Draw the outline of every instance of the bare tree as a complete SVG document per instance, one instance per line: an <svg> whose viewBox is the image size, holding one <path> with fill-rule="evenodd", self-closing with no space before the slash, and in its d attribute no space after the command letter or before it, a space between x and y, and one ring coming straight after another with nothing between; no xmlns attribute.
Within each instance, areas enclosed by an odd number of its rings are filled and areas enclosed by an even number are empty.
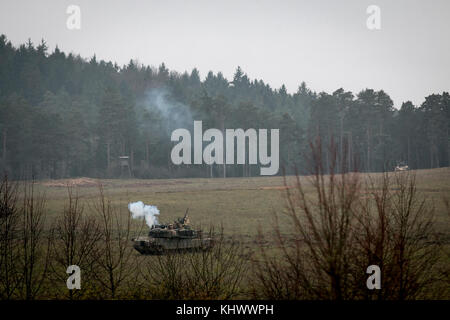
<svg viewBox="0 0 450 320"><path fill-rule="evenodd" d="M285 178L287 207L285 212L290 222L290 235L285 234L276 221L274 240L278 245L277 253L272 254L263 246L265 238L260 231L260 257L255 263L254 297L277 299L391 299L397 300L436 297L433 290L442 278L436 270L441 258L439 242L433 229L433 207L417 192L415 176L408 173L383 174L378 179L370 178L362 180L360 174L347 172L346 167L336 171L336 162L344 165L345 161L336 161L336 149L332 142L328 151L329 167L327 171L323 166L323 149L319 140L311 144L312 176L303 178L295 176L295 189L290 189ZM366 268L371 265L378 265L381 270L382 286L380 290L368 290ZM308 180L309 189L302 180Z"/></svg>
<svg viewBox="0 0 450 320"><path fill-rule="evenodd" d="M335 144L331 144L327 158L328 168L323 166L323 149L319 139L315 144L311 144L312 155L311 159L312 175L308 178L309 186L313 188L314 198L307 195L306 189L297 173L294 189L290 189L285 177L287 208L285 212L291 223L292 238L285 237L277 223L275 229L275 241L281 251L281 257L269 257L264 247L260 245L262 260L256 262L256 277L263 287L260 291L265 293L269 298L278 299L349 299L353 298L354 273L351 267L355 242L352 230L352 223L354 219L354 209L357 198L357 192L360 187L359 175L355 173L347 173L344 166L339 171L345 173L336 175L337 155ZM346 165L346 161L340 161L342 166ZM265 239L260 232L260 240ZM277 287L281 282L281 288Z"/></svg>
<svg viewBox="0 0 450 320"><path fill-rule="evenodd" d="M219 233L214 236L214 247L209 250L201 250L198 252L194 252L188 255L188 265L190 269L190 273L186 277L188 286L191 290L193 297L203 299L230 299L239 294L239 286L242 281L247 260L249 255L243 248L240 242L235 240L226 241L224 236L223 229Z"/></svg>
<svg viewBox="0 0 450 320"><path fill-rule="evenodd" d="M97 283L108 293L107 297L113 299L118 298L120 289L134 271L132 262L133 254L132 247L129 245L131 240L130 235L131 217L127 212L124 218L119 209L112 204L111 200L107 199L102 185L99 183L98 190L99 193L97 201L93 204L93 208L97 215L100 233L100 239L96 248L92 253L94 263L93 268L93 275Z"/></svg>
<svg viewBox="0 0 450 320"><path fill-rule="evenodd" d="M214 236L214 247L208 250L204 249L193 250L189 252L173 252L149 258L142 271L144 281L149 284L147 295L153 298L160 299L231 299L240 293L240 285L245 274L245 268L248 258L248 253L245 252L239 241L226 241L222 231ZM212 236L213 232L208 233Z"/></svg>
<svg viewBox="0 0 450 320"><path fill-rule="evenodd" d="M19 220L18 195L18 185L9 181L6 173L0 183L0 299L12 299L17 285L17 253L18 224Z"/></svg>
<svg viewBox="0 0 450 320"><path fill-rule="evenodd" d="M67 290L66 285L67 274L66 271L70 265L76 265L80 267L83 275L83 282L88 283L91 279L89 270L92 270L93 264L92 253L95 249L100 236L98 225L94 217L84 215L84 206L80 203L80 199L76 190L71 186L67 184L67 202L62 213L62 216L57 219L52 229L53 240L51 245L52 251L52 259L51 268L53 277L53 281L63 284L63 292L68 294L69 300L81 296L84 291Z"/></svg>
<svg viewBox="0 0 450 320"><path fill-rule="evenodd" d="M19 279L18 292L21 299L31 300L36 298L40 292L45 281L48 269L49 257L49 246L50 238L44 236L44 225L45 195L35 190L35 181L33 180L24 184L23 191L22 205L19 210L20 214L20 218L19 233L20 239L18 250L18 275Z"/></svg>
<svg viewBox="0 0 450 320"><path fill-rule="evenodd" d="M357 228L359 229L358 240L362 252L358 255L361 267L375 264L380 267L383 281L382 289L375 292L362 291L366 298L404 300L409 299L428 298L433 291L435 286L440 280L436 269L442 256L441 247L438 235L434 229L434 206L417 192L415 173L402 172L398 173L385 173L376 181L369 179L365 200L359 209L360 214Z"/></svg>

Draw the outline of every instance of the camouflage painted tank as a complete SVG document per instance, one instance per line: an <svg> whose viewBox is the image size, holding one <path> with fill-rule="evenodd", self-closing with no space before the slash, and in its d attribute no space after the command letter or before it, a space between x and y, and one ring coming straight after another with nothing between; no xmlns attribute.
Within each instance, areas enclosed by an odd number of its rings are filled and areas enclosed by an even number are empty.
<svg viewBox="0 0 450 320"><path fill-rule="evenodd" d="M151 255L158 255L170 252L179 252L200 249L205 250L209 249L213 246L213 242L211 238L204 238L201 231L191 229L189 223L189 219L186 212L185 216L179 219L172 224L153 225L150 230L148 236L142 236L132 239L135 249L142 254Z"/></svg>

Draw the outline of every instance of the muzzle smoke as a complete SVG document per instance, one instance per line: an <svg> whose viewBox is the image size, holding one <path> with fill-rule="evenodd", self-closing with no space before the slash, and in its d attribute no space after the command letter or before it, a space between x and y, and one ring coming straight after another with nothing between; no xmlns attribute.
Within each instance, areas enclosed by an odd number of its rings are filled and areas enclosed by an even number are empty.
<svg viewBox="0 0 450 320"><path fill-rule="evenodd" d="M132 218L135 219L145 219L146 222L150 229L153 225L160 223L158 221L158 217L157 217L160 213L158 208L156 206L150 205L146 205L141 201L136 201L138 202L133 202L128 204L128 208L129 210L132 214Z"/></svg>

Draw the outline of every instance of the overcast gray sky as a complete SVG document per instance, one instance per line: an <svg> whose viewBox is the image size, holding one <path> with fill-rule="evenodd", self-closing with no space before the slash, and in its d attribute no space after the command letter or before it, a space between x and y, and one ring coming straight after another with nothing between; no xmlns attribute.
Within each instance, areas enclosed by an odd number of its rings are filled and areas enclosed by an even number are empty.
<svg viewBox="0 0 450 320"><path fill-rule="evenodd" d="M133 58L146 65L157 66L164 61L169 69L181 72L197 67L203 79L209 70L222 72L230 79L239 64L251 79L261 79L278 89L284 82L289 92L294 92L303 80L313 90L331 92L341 87L356 93L364 88L383 89L390 95L397 108L403 101L411 100L416 104L422 103L426 95L450 90L450 0L421 1L409 0L372 1L360 0L271 1L199 0L141 0L122 1L102 0L33 0L0 0L0 29L16 46L29 38L36 43L43 37L52 51L56 44L65 52L72 52L88 58L96 54L98 59L111 60L123 65ZM370 30L366 27L367 7L373 3L381 8L381 30ZM71 3L81 8L81 30L68 30L66 9Z"/></svg>

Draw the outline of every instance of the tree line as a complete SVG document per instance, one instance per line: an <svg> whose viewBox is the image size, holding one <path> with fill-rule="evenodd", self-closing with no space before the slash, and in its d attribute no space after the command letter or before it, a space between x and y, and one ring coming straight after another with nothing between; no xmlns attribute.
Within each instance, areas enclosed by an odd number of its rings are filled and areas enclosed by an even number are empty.
<svg viewBox="0 0 450 320"><path fill-rule="evenodd" d="M251 80L239 66L230 81L223 74L210 71L202 82L198 69L182 73L168 69L163 62L158 68L143 65L134 60L123 66L95 58L85 59L72 53L66 54L57 47L50 53L44 39L36 46L30 41L15 48L5 35L0 35L0 169L15 178L32 175L38 178L60 178L80 176L103 177L132 176L142 178L207 177L232 176L250 176L259 173L258 165L240 165L226 166L190 165L174 166L169 159L172 146L170 135L174 129L182 127L192 130L193 120L202 120L205 128L280 128L280 164L290 174L295 166L303 174L309 142L319 137L324 144L336 143L339 154L345 154L349 169L373 172L391 170L401 161L414 169L450 166L450 97L448 92L428 95L420 106L406 100L397 110L388 94L382 90L365 89L356 94L341 88L331 93L311 91L303 81L294 94L288 93L284 84L277 90L261 80ZM123 171L119 157L128 157L128 167Z"/></svg>

